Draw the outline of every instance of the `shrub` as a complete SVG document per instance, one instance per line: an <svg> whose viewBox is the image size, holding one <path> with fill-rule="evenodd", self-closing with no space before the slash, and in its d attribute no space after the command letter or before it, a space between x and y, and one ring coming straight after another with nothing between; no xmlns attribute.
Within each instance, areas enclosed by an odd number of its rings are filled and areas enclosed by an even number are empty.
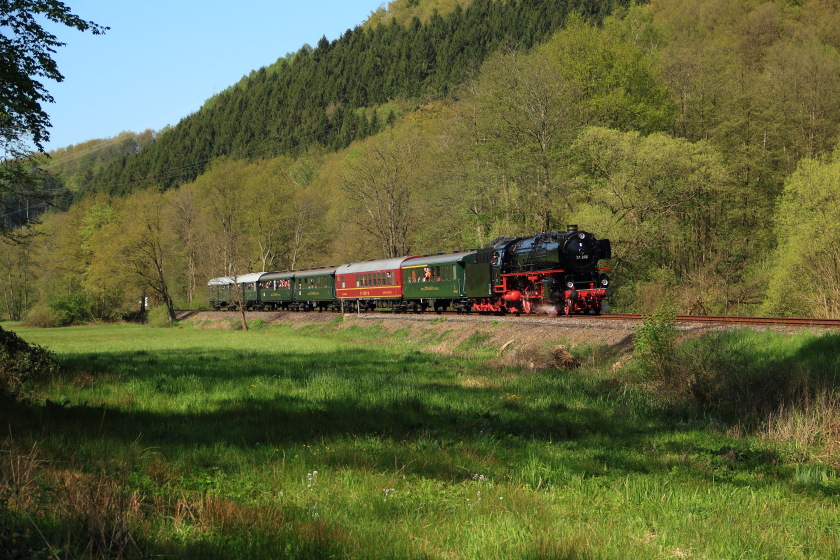
<svg viewBox="0 0 840 560"><path fill-rule="evenodd" d="M676 329L676 307L672 302L667 301L658 306L652 315L645 317L642 326L635 331L633 353L645 374L657 380L666 380L673 375L674 352L678 333Z"/></svg>
<svg viewBox="0 0 840 560"><path fill-rule="evenodd" d="M52 353L40 346L28 343L14 333L0 328L0 392L12 395L17 395L27 381L46 378L50 375L58 372L59 367Z"/></svg>
<svg viewBox="0 0 840 560"><path fill-rule="evenodd" d="M54 317L54 322L56 326L68 326L74 324L89 322L93 317L90 301L82 291L72 290L54 297L48 302L48 306Z"/></svg>
<svg viewBox="0 0 840 560"><path fill-rule="evenodd" d="M29 312L26 319L25 324L29 326L45 328L54 327L58 326L55 315L51 309L42 303L37 303Z"/></svg>
<svg viewBox="0 0 840 560"><path fill-rule="evenodd" d="M151 308L147 315L147 322L149 326L156 328L163 328L175 326L175 322L170 321L167 308L165 305L159 305Z"/></svg>

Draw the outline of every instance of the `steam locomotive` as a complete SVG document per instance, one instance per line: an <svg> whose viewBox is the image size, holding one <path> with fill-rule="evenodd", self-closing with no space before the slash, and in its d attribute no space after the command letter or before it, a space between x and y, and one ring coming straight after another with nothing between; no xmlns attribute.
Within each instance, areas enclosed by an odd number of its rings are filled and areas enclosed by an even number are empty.
<svg viewBox="0 0 840 560"><path fill-rule="evenodd" d="M450 309L463 313L524 314L543 313L569 315L583 313L600 314L606 307L613 290L606 272L610 267L599 266L600 261L611 259L611 245L608 239L598 239L591 233L579 230L576 225L569 225L566 231L547 232L524 238L498 238L481 249L445 254L400 257L298 271L253 273L240 276L214 278L208 283L211 306L215 309L236 309L241 305L250 310L349 311L369 311L384 309L399 312L434 310L440 312Z"/></svg>

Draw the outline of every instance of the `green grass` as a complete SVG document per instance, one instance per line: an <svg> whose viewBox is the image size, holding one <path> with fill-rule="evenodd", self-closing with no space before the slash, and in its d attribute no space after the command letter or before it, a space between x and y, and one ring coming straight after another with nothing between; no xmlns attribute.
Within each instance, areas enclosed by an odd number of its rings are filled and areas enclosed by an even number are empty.
<svg viewBox="0 0 840 560"><path fill-rule="evenodd" d="M25 338L54 350L68 372L46 386L32 387L34 401L2 403L0 518L9 531L0 533L0 544L26 553L51 545L61 557L296 558L526 558L601 559L674 558L840 558L840 481L835 463L796 453L757 430L753 435L736 434L736 423L711 421L701 413L678 415L609 368L615 357L600 346L572 349L585 365L580 370L531 372L495 365L483 345L489 335L480 333L462 342L454 358L426 353L402 331L390 336L381 326L344 325L339 319L325 326L261 328L252 332L115 326L36 329L13 327ZM762 367L772 370L804 349L836 344L836 337L775 341ZM435 343L447 338L445 321L415 339ZM726 347L761 348L745 335Z"/></svg>

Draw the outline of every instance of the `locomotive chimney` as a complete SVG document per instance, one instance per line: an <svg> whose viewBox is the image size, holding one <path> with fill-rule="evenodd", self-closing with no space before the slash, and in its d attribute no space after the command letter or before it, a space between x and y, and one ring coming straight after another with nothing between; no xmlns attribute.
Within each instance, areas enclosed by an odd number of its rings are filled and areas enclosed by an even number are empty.
<svg viewBox="0 0 840 560"><path fill-rule="evenodd" d="M578 231L578 227L575 223L574 225L567 225L567 232L576 232Z"/></svg>

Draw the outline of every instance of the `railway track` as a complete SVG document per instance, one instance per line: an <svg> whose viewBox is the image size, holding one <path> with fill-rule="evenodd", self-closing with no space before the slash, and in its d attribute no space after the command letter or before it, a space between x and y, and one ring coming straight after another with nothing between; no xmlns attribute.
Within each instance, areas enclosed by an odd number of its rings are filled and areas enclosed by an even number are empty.
<svg viewBox="0 0 840 560"><path fill-rule="evenodd" d="M676 321L688 323L726 324L761 325L836 328L840 328L840 319L791 318L767 317L744 317L722 316L676 315ZM635 314L604 314L599 317L605 319L635 321L640 321L646 316Z"/></svg>
<svg viewBox="0 0 840 560"><path fill-rule="evenodd" d="M840 328L840 319L792 318L770 317L709 316L693 315L676 315L676 322L683 323L729 325L755 325L801 327ZM597 316L587 315L557 316L536 314L530 315L506 315L512 319L517 317L534 319L541 318L555 318L560 321L571 319L594 320L602 319L619 321L638 322L642 321L646 316L641 314L602 314ZM469 314L458 314L454 312L446 312L441 315L458 315L462 317L487 317L491 315ZM416 315L412 313L395 315L401 317ZM439 314L427 313L423 315L434 317ZM391 315L389 312L382 315Z"/></svg>
<svg viewBox="0 0 840 560"><path fill-rule="evenodd" d="M689 315L676 315L676 321L680 323L731 325L762 325L780 327L799 327L840 328L840 319L795 318L765 317L715 316ZM610 313L596 316L590 315L555 316L542 314L524 315L505 315L507 319L515 320L516 318L531 319L556 320L560 321L572 319L585 320L598 320L636 322L642 321L646 316L639 314ZM439 314L429 312L423 313L407 313L393 314L389 312L364 312L365 316L400 317L405 318L414 317L419 319L426 318L430 320L440 316L459 317L465 320L470 317L499 319L499 316L478 313L464 314L449 311ZM291 313L303 315L314 312L299 312L279 311L279 313ZM260 311L248 311L249 314L254 313L259 315Z"/></svg>

